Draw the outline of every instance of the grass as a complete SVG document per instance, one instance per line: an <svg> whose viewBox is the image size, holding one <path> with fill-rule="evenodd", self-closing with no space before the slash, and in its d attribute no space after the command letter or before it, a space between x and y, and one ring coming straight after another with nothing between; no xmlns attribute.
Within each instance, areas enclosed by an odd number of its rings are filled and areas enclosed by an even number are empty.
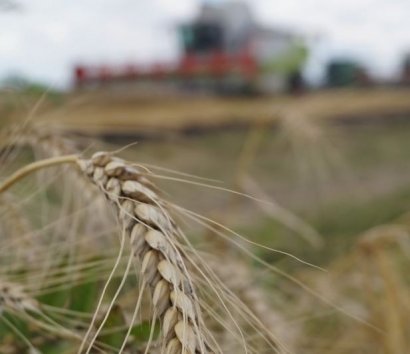
<svg viewBox="0 0 410 354"><path fill-rule="evenodd" d="M297 236L276 221L269 218L260 221L259 226L243 227L242 234L255 234L255 241L264 243L268 240L271 247L285 250L305 260L324 267L336 259L350 252L355 243L358 234L363 233L367 230L382 224L394 223L399 217L407 212L410 204L410 184L389 194L373 198L369 201L363 201L359 203L346 202L333 202L325 205L312 213L301 214L301 216L321 234L325 236L323 248L327 252L319 252L308 247L302 249L296 241ZM269 252L261 252L261 257L274 263L286 257L282 255L273 255ZM278 239L272 239L272 235L283 235ZM292 263L287 266L292 267Z"/></svg>

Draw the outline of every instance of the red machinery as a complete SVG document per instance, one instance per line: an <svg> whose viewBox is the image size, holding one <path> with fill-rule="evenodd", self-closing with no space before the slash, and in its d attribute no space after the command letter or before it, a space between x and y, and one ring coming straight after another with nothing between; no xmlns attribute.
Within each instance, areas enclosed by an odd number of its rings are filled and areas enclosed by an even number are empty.
<svg viewBox="0 0 410 354"><path fill-rule="evenodd" d="M80 88L90 88L98 86L107 87L118 87L125 84L128 89L133 86L150 83L168 84L178 88L185 87L218 91L233 92L255 90L265 92L283 89L289 76L299 70L304 61L305 57L303 48L299 45L295 36L286 32L260 27L255 23L247 6L236 2L222 5L204 5L198 17L192 22L179 27L180 36L183 49L183 53L179 61L173 64L156 64L146 67L138 66L133 64L116 67L78 65L74 72L75 87Z"/></svg>
<svg viewBox="0 0 410 354"><path fill-rule="evenodd" d="M108 82L121 81L149 80L166 79L173 80L205 77L218 79L230 74L238 74L249 80L255 77L258 71L256 60L250 54L246 53L235 55L231 55L221 52L214 52L205 57L192 54L185 54L177 65L156 64L150 67L139 67L136 65L125 65L121 67L96 66L96 67L81 65L75 66L75 83L77 87L94 83L103 84Z"/></svg>

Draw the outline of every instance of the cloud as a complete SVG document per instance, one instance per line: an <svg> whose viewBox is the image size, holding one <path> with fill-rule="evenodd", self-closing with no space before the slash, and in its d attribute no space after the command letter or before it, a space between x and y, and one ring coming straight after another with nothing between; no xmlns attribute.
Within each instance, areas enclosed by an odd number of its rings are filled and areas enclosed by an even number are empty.
<svg viewBox="0 0 410 354"><path fill-rule="evenodd" d="M178 45L174 26L192 16L200 5L200 0L152 0L148 1L122 0L84 0L80 1L58 0L22 0L23 11L0 13L2 28L0 35L0 78L11 72L20 72L37 79L48 81L58 86L64 86L69 82L71 66L78 61L97 63L150 62L158 60L170 60L177 57ZM317 75L319 65L335 55L353 55L367 62L373 71L382 75L388 75L396 69L401 54L410 48L410 23L407 18L410 11L410 2L406 0L295 0L280 1L264 0L247 0L261 24L282 26L307 34L313 50L308 70Z"/></svg>

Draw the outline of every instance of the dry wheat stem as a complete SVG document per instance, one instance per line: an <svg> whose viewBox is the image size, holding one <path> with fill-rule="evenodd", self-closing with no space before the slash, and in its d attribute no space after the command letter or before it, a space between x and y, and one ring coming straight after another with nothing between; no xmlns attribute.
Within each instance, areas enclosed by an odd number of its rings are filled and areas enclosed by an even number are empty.
<svg viewBox="0 0 410 354"><path fill-rule="evenodd" d="M77 155L67 155L65 156L55 157L34 162L23 167L17 171L4 181L0 185L0 194L7 190L16 183L23 178L35 172L43 169L49 167L63 164L68 163L75 163L79 160Z"/></svg>

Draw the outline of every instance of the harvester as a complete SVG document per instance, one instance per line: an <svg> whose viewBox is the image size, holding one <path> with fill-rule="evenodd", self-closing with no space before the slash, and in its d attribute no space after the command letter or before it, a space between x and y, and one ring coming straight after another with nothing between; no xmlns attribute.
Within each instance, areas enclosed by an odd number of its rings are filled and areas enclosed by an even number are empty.
<svg viewBox="0 0 410 354"><path fill-rule="evenodd" d="M227 93L271 93L283 91L290 87L296 90L301 84L301 71L307 56L306 46L300 37L284 30L264 27L257 24L246 4L237 2L218 4L204 4L196 18L190 22L178 26L181 49L181 54L178 60L172 63L156 63L147 66L127 65L114 67L105 65L101 66L77 65L74 71L75 88L81 89L101 87L106 88L127 88L127 90L145 87L181 90L192 92Z"/></svg>

